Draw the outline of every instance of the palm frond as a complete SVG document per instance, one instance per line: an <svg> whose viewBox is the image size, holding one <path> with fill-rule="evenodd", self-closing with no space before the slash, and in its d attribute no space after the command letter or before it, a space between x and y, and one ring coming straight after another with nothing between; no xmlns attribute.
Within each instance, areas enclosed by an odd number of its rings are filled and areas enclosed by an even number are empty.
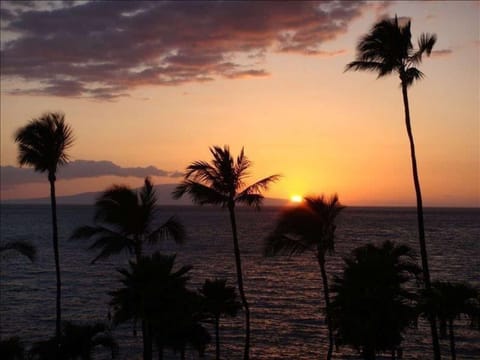
<svg viewBox="0 0 480 360"><path fill-rule="evenodd" d="M418 69L414 67L411 67L406 70L405 71L404 75L402 78L405 83L408 86L406 87L410 86L416 81L420 80L424 78L424 73L422 72Z"/></svg>
<svg viewBox="0 0 480 360"><path fill-rule="evenodd" d="M258 210L259 210L261 205L262 205L264 198L264 196L260 194L251 194L242 192L235 198L235 202L240 204L244 204L248 206L253 207Z"/></svg>
<svg viewBox="0 0 480 360"><path fill-rule="evenodd" d="M268 257L276 255L293 255L300 254L308 250L312 250L309 245L304 243L301 238L294 238L281 233L274 232L265 239L265 243L263 251L264 256Z"/></svg>
<svg viewBox="0 0 480 360"><path fill-rule="evenodd" d="M378 72L378 78L389 74L395 70L395 68L389 64L385 64L380 62L375 61L357 60L359 61L354 61L347 64L344 71L354 70L355 71L363 71Z"/></svg>
<svg viewBox="0 0 480 360"><path fill-rule="evenodd" d="M198 182L187 180L176 187L173 193L172 192L173 197L177 199L182 196L186 193L189 194L193 202L197 204L203 205L208 204L221 205L225 205L228 200L225 195L217 191L216 190Z"/></svg>
<svg viewBox="0 0 480 360"><path fill-rule="evenodd" d="M277 174L275 174L262 179L250 185L243 190L240 194L259 194L263 191L264 191L268 190L269 185L277 181L281 178L281 175Z"/></svg>
<svg viewBox="0 0 480 360"><path fill-rule="evenodd" d="M148 239L149 243L155 243L161 240L172 238L175 242L179 243L183 243L187 234L183 225L176 217L172 216L165 223L160 226L155 230L149 234Z"/></svg>
<svg viewBox="0 0 480 360"><path fill-rule="evenodd" d="M10 241L0 245L0 253L11 250L15 251L26 257L33 263L36 259L36 249L31 243L24 241Z"/></svg>

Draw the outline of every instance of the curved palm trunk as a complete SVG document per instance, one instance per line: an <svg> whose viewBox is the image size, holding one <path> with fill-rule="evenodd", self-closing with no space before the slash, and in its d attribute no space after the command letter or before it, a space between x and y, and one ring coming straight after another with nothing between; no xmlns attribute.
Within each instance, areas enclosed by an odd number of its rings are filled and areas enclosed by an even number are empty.
<svg viewBox="0 0 480 360"><path fill-rule="evenodd" d="M242 267L241 263L240 250L238 240L236 221L234 209L234 205L230 204L228 207L230 216L233 238L237 279L242 305L245 312L245 330L246 334L245 338L244 355L244 360L249 360L250 338L250 316L249 305L246 298L243 285Z"/></svg>
<svg viewBox="0 0 480 360"><path fill-rule="evenodd" d="M57 216L56 207L55 180L55 175L49 174L50 191L51 205L52 219L53 237L53 244L54 256L56 275L56 328L57 356L59 349L60 345L61 327L61 285L60 266L59 259L58 236Z"/></svg>
<svg viewBox="0 0 480 360"><path fill-rule="evenodd" d="M219 327L219 318L217 315L215 318L215 331L216 349L216 360L219 360L220 358L220 346Z"/></svg>
<svg viewBox="0 0 480 360"><path fill-rule="evenodd" d="M424 225L423 208L421 191L417 167L414 141L411 127L410 118L408 96L407 89L407 85L402 79L402 91L404 106L406 127L410 145L412 167L415 190L416 194L417 210L417 215L419 238L423 275L425 286L428 292L431 288L431 282L429 270L425 236ZM434 359L439 360L441 359L438 335L435 317L430 317L429 321L430 323L434 355Z"/></svg>
<svg viewBox="0 0 480 360"><path fill-rule="evenodd" d="M450 342L451 356L452 360L456 360L456 353L455 342L453 324L453 319L451 319L448 321L449 329L449 336Z"/></svg>
<svg viewBox="0 0 480 360"><path fill-rule="evenodd" d="M152 360L152 331L151 326L147 321L143 320L142 321L142 327L143 349L143 359L146 360Z"/></svg>
<svg viewBox="0 0 480 360"><path fill-rule="evenodd" d="M334 341L333 332L333 328L330 313L330 302L329 295L328 280L325 267L325 259L323 255L319 254L318 253L317 258L321 272L322 283L323 287L325 303L326 307L326 319L328 330L329 345L326 360L330 360L332 356Z"/></svg>

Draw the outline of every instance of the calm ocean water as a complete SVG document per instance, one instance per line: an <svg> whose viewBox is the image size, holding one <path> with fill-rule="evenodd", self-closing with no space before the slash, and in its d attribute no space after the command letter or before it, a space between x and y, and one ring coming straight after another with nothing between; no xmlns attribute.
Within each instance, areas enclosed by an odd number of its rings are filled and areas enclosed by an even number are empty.
<svg viewBox="0 0 480 360"><path fill-rule="evenodd" d="M292 359L307 360L324 357L327 345L326 328L320 310L323 306L318 266L311 256L263 258L261 254L263 239L272 228L278 214L279 208L266 208L259 212L238 208L239 235L244 267L245 286L252 310L252 359ZM16 240L29 240L37 246L38 256L36 263L30 264L24 257L14 256L2 259L0 266L0 333L2 337L18 335L27 343L44 339L53 334L55 318L55 278L51 237L50 206L1 205L1 241ZM107 320L109 292L119 286L117 268L127 263L127 256L120 256L89 266L93 254L86 251L87 243L68 241L71 232L80 225L91 224L93 206L59 206L60 249L63 289L63 319L79 321ZM178 266L192 264L190 287L196 290L206 278L227 277L231 285L235 283L232 241L227 212L209 207L160 207L159 222L173 215L178 216L188 229L188 240L181 247L165 241L159 249L166 253L177 253ZM480 288L480 209L426 209L425 219L431 272L434 279L470 282ZM343 257L356 247L369 242L400 241L418 249L416 230L416 214L414 209L396 208L347 208L340 217L337 228L336 254L327 258L327 269L331 275L341 273ZM222 321L222 353L225 359L241 359L243 345L243 316ZM432 359L427 324L421 321L417 328L409 332L404 343L404 359ZM480 332L469 329L467 321L459 320L456 327L458 359L480 359ZM126 324L112 331L120 344L120 359L140 359L142 339L133 337L132 324ZM333 354L335 359L356 359L356 353L346 348L341 348ZM449 356L447 340L442 340L442 354ZM214 347L208 347L207 359L214 358ZM196 354L188 353L187 358L196 359ZM105 358L104 354L99 354L97 358Z"/></svg>

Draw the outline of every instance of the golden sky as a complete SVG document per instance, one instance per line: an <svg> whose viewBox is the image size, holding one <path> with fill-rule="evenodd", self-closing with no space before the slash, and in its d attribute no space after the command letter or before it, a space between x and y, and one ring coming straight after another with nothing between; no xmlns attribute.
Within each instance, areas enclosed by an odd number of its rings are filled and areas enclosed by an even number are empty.
<svg viewBox="0 0 480 360"><path fill-rule="evenodd" d="M77 2L74 6L49 8L44 4L29 8L2 1L1 162L2 168L1 199L48 196L47 182L11 181L4 167L16 165L16 147L12 139L15 130L46 111L63 111L74 130L76 141L70 153L73 160L88 160L89 166L101 161L113 162L91 177L58 177L58 195L101 190L113 183L141 186L144 175L131 169L153 166L161 176L153 176L155 183L177 182L174 172L182 171L192 160L210 160L209 146L228 144L235 155L243 146L252 163L251 181L276 173L283 174L282 180L270 188L267 197L288 198L293 195L338 193L341 202L347 205L415 205L415 199L401 93L397 76L378 79L371 73L344 72L345 65L354 59L356 42L383 15L411 18L414 44L422 32L436 33L438 39L431 57L426 57L420 67L427 76L409 89L411 114L425 206L480 206L480 135L479 124L480 76L479 2L440 1L304 3L218 4L103 3Z"/></svg>

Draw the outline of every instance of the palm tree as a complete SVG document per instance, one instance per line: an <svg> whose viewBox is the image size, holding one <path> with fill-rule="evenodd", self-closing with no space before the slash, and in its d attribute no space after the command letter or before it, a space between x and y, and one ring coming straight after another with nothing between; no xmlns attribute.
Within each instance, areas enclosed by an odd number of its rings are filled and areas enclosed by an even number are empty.
<svg viewBox="0 0 480 360"><path fill-rule="evenodd" d="M164 223L160 225L155 225L155 217L157 209L157 198L151 181L148 177L144 180L144 185L138 193L125 186L115 185L104 192L96 201L95 205L94 226L83 226L76 229L71 236L72 239L90 239L94 241L88 249L93 250L101 249L99 254L93 259L92 263L123 251L133 254L138 261L143 254L143 248L145 244L154 244L163 239L172 238L177 242L182 242L185 237L185 231L183 226L175 217L171 217Z"/></svg>
<svg viewBox="0 0 480 360"><path fill-rule="evenodd" d="M416 295L405 285L415 279L420 270L412 260L412 250L406 245L397 245L390 241L386 241L380 246L369 244L358 248L354 250L351 257L346 259L343 274L334 278L332 290L335 294L332 302L331 313L338 343L350 345L361 351L364 359L375 359L377 352L396 349L403 339L402 335L405 330L415 319L414 300ZM414 282L407 285L413 286Z"/></svg>
<svg viewBox="0 0 480 360"><path fill-rule="evenodd" d="M204 296L204 311L212 317L214 321L216 346L216 360L220 360L220 344L219 325L221 316L225 315L232 317L236 316L239 309L241 309L241 303L238 302L236 297L235 288L226 285L226 279L217 279L213 280L206 280L199 292Z"/></svg>
<svg viewBox="0 0 480 360"><path fill-rule="evenodd" d="M335 221L338 215L344 206L340 205L337 194L327 199L323 196L315 197L306 197L302 205L284 210L280 217L274 230L267 238L265 243L264 254L270 256L277 254L284 254L291 255L298 254L308 251L312 251L318 263L320 268L326 308L326 321L328 329L329 343L327 359L331 359L334 339L331 318L329 314L330 302L328 280L325 264L325 255L334 251L335 230L336 228Z"/></svg>
<svg viewBox="0 0 480 360"><path fill-rule="evenodd" d="M36 259L36 249L31 243L24 241L9 241L3 244L0 244L0 254L4 255L4 252L8 252L8 251L12 250L26 257L33 263Z"/></svg>
<svg viewBox="0 0 480 360"><path fill-rule="evenodd" d="M121 281L124 287L109 293L112 297L110 304L113 308L113 324L117 325L133 319L135 324L138 319L142 321L143 349L144 360L152 360L152 343L155 324L159 324L168 317L174 305L185 293L185 285L188 279L186 274L192 268L185 266L173 272L175 256L166 256L157 252L149 257L142 256L135 261L129 261L129 269L118 269L122 277Z"/></svg>
<svg viewBox="0 0 480 360"><path fill-rule="evenodd" d="M19 337L14 336L0 341L0 355L2 359L7 360L25 360L25 348Z"/></svg>
<svg viewBox="0 0 480 360"><path fill-rule="evenodd" d="M69 158L67 151L73 144L73 133L71 127L65 123L65 118L63 114L59 113L46 113L40 117L32 120L25 126L19 129L15 134L15 142L18 143L18 161L21 166L25 165L33 167L36 172L47 173L50 186L50 190L53 236L53 245L56 275L56 331L57 343L59 343L61 331L61 284L58 240L57 217L55 187L56 175L58 167L67 164Z"/></svg>
<svg viewBox="0 0 480 360"><path fill-rule="evenodd" d="M212 162L196 161L188 166L182 182L173 192L173 197L177 199L188 193L194 202L201 205L208 204L219 205L223 208L228 208L232 230L235 260L238 287L245 315L245 328L246 334L244 352L244 359L249 360L250 342L250 314L249 305L246 298L243 283L241 257L238 239L235 211L236 204L244 204L259 209L263 199L262 190L266 190L271 183L279 180L279 175L273 175L256 182L252 185L246 186L244 182L247 177L251 163L244 154L243 147L236 160L232 156L228 146L221 147L215 145L209 149L213 157Z"/></svg>
<svg viewBox="0 0 480 360"><path fill-rule="evenodd" d="M478 309L478 305L475 301L479 294L477 289L470 285L465 283L454 283L448 282L436 281L432 283L432 288L430 293L423 291L422 301L419 307L420 313L429 317L436 317L440 323L440 335L446 337L447 335L447 324L448 326L448 334L450 342L450 347L452 359L456 359L456 354L454 330L454 321L463 314L472 318Z"/></svg>
<svg viewBox="0 0 480 360"><path fill-rule="evenodd" d="M410 20L403 24L399 24L398 17L394 19L385 19L375 24L370 32L358 42L356 60L346 65L346 70L365 71L375 72L381 77L394 73L398 74L401 82L405 116L405 121L410 147L413 177L416 195L418 230L424 282L426 289L431 289L431 284L425 237L422 198L416 160L414 140L411 127L408 94L407 90L414 82L421 79L425 76L416 66L421 63L423 54L430 55L436 40L436 35L422 33L418 40L418 49L414 49L411 40ZM430 319L434 356L436 360L440 360L440 350L435 319Z"/></svg>

